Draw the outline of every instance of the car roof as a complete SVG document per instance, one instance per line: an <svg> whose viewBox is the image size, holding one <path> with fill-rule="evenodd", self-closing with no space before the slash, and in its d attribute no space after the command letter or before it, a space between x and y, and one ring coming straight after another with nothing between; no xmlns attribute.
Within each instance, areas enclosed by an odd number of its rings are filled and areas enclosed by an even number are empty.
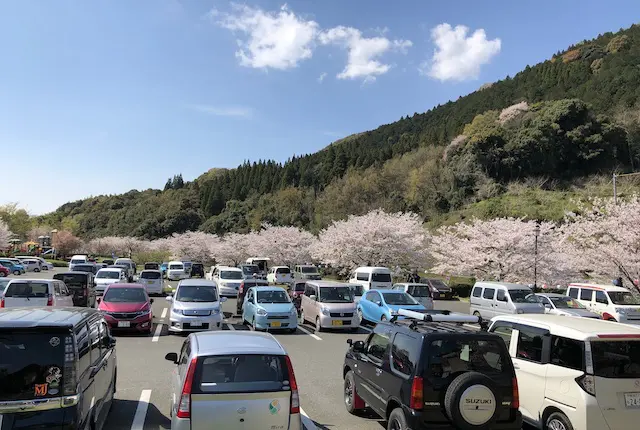
<svg viewBox="0 0 640 430"><path fill-rule="evenodd" d="M352 287L355 285L346 282L342 282L325 280L307 280L306 283L312 285L316 286L320 288L329 287L337 287L339 286Z"/></svg>
<svg viewBox="0 0 640 430"><path fill-rule="evenodd" d="M271 334L251 331L205 331L191 334L197 344L197 356L210 355L247 354L256 354L287 355L283 347Z"/></svg>
<svg viewBox="0 0 640 430"><path fill-rule="evenodd" d="M565 294L555 293L537 293L537 295L549 297L569 297Z"/></svg>
<svg viewBox="0 0 640 430"><path fill-rule="evenodd" d="M216 282L212 280L200 279L184 279L179 281L178 286L178 287L183 286L210 286L215 287L217 286Z"/></svg>
<svg viewBox="0 0 640 430"><path fill-rule="evenodd" d="M59 272L55 274L54 275L74 274L74 275L79 274L81 274L87 276L91 275L91 273L82 271L67 271L63 272ZM115 269L118 270L120 269Z"/></svg>
<svg viewBox="0 0 640 430"><path fill-rule="evenodd" d="M219 270L223 270L228 271L228 270L235 271L240 271L242 270L236 267L220 265L216 265L218 266L214 266Z"/></svg>
<svg viewBox="0 0 640 430"><path fill-rule="evenodd" d="M135 283L115 283L110 285L106 288L141 288L146 290L145 286L141 284Z"/></svg>
<svg viewBox="0 0 640 430"><path fill-rule="evenodd" d="M28 278L11 278L12 283L13 282L41 282L50 283L55 281L60 282L60 280L54 279L48 279ZM86 272L79 272L82 273L88 273Z"/></svg>
<svg viewBox="0 0 640 430"><path fill-rule="evenodd" d="M360 266L362 267L358 267L355 271L368 272L391 272L389 268L385 267L371 266Z"/></svg>
<svg viewBox="0 0 640 430"><path fill-rule="evenodd" d="M171 261L168 263L169 265L174 264L180 264L184 265L185 264L181 261L177 260L172 260L174 261Z"/></svg>
<svg viewBox="0 0 640 430"><path fill-rule="evenodd" d="M523 284L509 283L505 282L491 281L477 281L474 286L498 287L501 286L506 288L507 289L530 289L527 285Z"/></svg>
<svg viewBox="0 0 640 430"><path fill-rule="evenodd" d="M413 286L420 286L429 287L429 285L428 284L420 283L411 283L406 282L402 283L397 283L393 285Z"/></svg>
<svg viewBox="0 0 640 430"><path fill-rule="evenodd" d="M256 286L251 288L256 290L257 291L275 291L279 290L281 291L285 291L282 287L274 286Z"/></svg>
<svg viewBox="0 0 640 430"><path fill-rule="evenodd" d="M20 307L14 308L5 308L0 311L0 328L22 328L45 327L72 327L87 317L101 313L96 309L81 307L52 307L48 308Z"/></svg>
<svg viewBox="0 0 640 430"><path fill-rule="evenodd" d="M123 269L121 268L112 267L108 267L106 268L102 268L97 271L100 272L116 272L123 271Z"/></svg>
<svg viewBox="0 0 640 430"><path fill-rule="evenodd" d="M598 319L571 317L547 314L521 314L517 315L506 315L494 317L491 321L506 321L514 323L519 323L528 324L542 328L549 328L553 334L570 338L582 340L600 335L613 335L630 334L640 336L640 328L632 325Z"/></svg>
<svg viewBox="0 0 640 430"><path fill-rule="evenodd" d="M567 287L586 287L591 289L611 291L612 292L630 292L627 288L610 285L600 284L578 283L570 283Z"/></svg>
<svg viewBox="0 0 640 430"><path fill-rule="evenodd" d="M141 274L143 272L150 272L161 273L161 271L156 269L145 269L141 270Z"/></svg>

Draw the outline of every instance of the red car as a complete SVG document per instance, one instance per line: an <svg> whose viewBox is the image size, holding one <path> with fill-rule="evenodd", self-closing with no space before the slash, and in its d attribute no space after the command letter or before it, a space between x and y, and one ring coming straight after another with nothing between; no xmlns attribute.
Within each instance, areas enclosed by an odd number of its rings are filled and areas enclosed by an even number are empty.
<svg viewBox="0 0 640 430"><path fill-rule="evenodd" d="M10 272L9 269L0 264L0 277L4 277L9 276Z"/></svg>
<svg viewBox="0 0 640 430"><path fill-rule="evenodd" d="M113 331L130 331L148 334L152 332L153 325L152 320L153 318L151 306L153 299L150 299L144 286L139 284L125 283L119 284L112 284L106 289L102 298L98 298L98 308L102 313Z"/></svg>

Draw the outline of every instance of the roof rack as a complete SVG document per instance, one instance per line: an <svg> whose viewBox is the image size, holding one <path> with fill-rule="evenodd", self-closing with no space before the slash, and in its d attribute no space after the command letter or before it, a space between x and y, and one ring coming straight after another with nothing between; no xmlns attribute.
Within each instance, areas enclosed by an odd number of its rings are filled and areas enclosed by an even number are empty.
<svg viewBox="0 0 640 430"><path fill-rule="evenodd" d="M483 320L480 316L452 313L448 310L434 310L423 312L418 312L405 309L399 309L396 314L392 317L391 322L395 322L400 315L407 318L413 320L410 325L410 329L415 329L420 322L429 323L434 323L445 322L461 324L479 324L484 331L488 326L488 322Z"/></svg>

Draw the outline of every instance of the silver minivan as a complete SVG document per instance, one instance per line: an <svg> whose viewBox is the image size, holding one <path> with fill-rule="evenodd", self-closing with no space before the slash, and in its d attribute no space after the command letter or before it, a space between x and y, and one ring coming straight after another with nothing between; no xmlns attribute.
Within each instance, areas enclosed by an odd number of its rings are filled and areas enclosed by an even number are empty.
<svg viewBox="0 0 640 430"><path fill-rule="evenodd" d="M476 282L472 290L470 300L470 313L481 317L486 320L490 319L498 315L518 314L529 313L544 313L545 309L543 305L537 297L529 287L524 285L500 282Z"/></svg>
<svg viewBox="0 0 640 430"><path fill-rule="evenodd" d="M180 353L168 353L164 358L175 364L170 383L171 421L171 430L202 430L216 428L228 430L265 429L303 430L297 382L291 361L283 347L271 334L249 331L207 331L190 334L183 344Z"/></svg>
<svg viewBox="0 0 640 430"><path fill-rule="evenodd" d="M300 309L300 323L303 324L308 321L314 323L317 331L321 331L326 328L337 329L348 329L352 331L358 330L360 322L356 314L356 307L354 294L354 290L352 284L329 281L316 280L314 281L307 281L304 293L302 297Z"/></svg>

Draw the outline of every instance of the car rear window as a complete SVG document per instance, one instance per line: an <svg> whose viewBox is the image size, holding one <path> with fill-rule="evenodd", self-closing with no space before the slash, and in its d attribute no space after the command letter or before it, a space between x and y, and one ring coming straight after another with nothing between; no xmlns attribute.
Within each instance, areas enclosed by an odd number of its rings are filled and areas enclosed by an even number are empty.
<svg viewBox="0 0 640 430"><path fill-rule="evenodd" d="M53 279L59 280L65 283L69 288L84 286L87 282L87 275L77 274L55 274Z"/></svg>
<svg viewBox="0 0 640 430"><path fill-rule="evenodd" d="M306 285L306 283L297 283L296 285L295 283L294 290L296 292L304 292Z"/></svg>
<svg viewBox="0 0 640 430"><path fill-rule="evenodd" d="M246 355L238 354L200 357L196 369L194 385L199 389L200 393L224 393L280 391L289 389L289 381L285 357L280 355Z"/></svg>
<svg viewBox="0 0 640 430"><path fill-rule="evenodd" d="M413 288L409 290L412 296L415 297L431 297L430 287L426 286L413 286Z"/></svg>
<svg viewBox="0 0 640 430"><path fill-rule="evenodd" d="M289 268L287 267L283 267L279 268L276 268L275 273L282 274L290 274L291 272Z"/></svg>
<svg viewBox="0 0 640 430"><path fill-rule="evenodd" d="M86 262L86 260L82 259L72 259L70 262L70 263L75 265L76 264L82 264Z"/></svg>
<svg viewBox="0 0 640 430"><path fill-rule="evenodd" d="M429 369L432 376L439 378L447 378L452 374L459 372L476 371L485 374L499 374L505 371L511 371L503 364L511 362L502 343L497 340L479 340L471 339L442 339L432 341L429 350Z"/></svg>
<svg viewBox="0 0 640 430"><path fill-rule="evenodd" d="M171 264L173 265L169 265L169 270L184 270L184 266L180 264Z"/></svg>
<svg viewBox="0 0 640 430"><path fill-rule="evenodd" d="M449 287L441 280L435 279L433 279L429 281L434 288L439 289L448 289Z"/></svg>
<svg viewBox="0 0 640 430"><path fill-rule="evenodd" d="M160 272L154 272L144 271L140 273L140 278L145 279L160 279L162 275L161 274Z"/></svg>
<svg viewBox="0 0 640 430"><path fill-rule="evenodd" d="M47 297L48 293L48 284L44 282L11 282L8 286L5 292L5 297L40 298ZM0 354L0 360L3 358Z"/></svg>
<svg viewBox="0 0 640 430"><path fill-rule="evenodd" d="M386 273L372 273L371 280L373 282L392 282L392 279L390 274Z"/></svg>
<svg viewBox="0 0 640 430"><path fill-rule="evenodd" d="M626 340L622 341L593 341L591 344L591 352L595 376L606 378L640 378L640 340Z"/></svg>
<svg viewBox="0 0 640 430"><path fill-rule="evenodd" d="M120 277L120 272L118 271L114 271L110 270L106 271L101 270L97 272L96 278L101 279L119 279Z"/></svg>
<svg viewBox="0 0 640 430"><path fill-rule="evenodd" d="M147 263L144 265L144 269L154 270L158 270L160 266L156 263Z"/></svg>
<svg viewBox="0 0 640 430"><path fill-rule="evenodd" d="M20 333L12 330L10 331L0 331L0 402L7 401L27 400L51 397L58 397L63 384L62 377L64 359L65 337L55 333L38 333L26 332Z"/></svg>
<svg viewBox="0 0 640 430"><path fill-rule="evenodd" d="M221 271L220 274L220 278L222 279L239 280L243 279L243 275L241 271Z"/></svg>
<svg viewBox="0 0 640 430"><path fill-rule="evenodd" d="M301 272L303 273L307 273L314 274L318 272L315 266L302 266L301 268Z"/></svg>

